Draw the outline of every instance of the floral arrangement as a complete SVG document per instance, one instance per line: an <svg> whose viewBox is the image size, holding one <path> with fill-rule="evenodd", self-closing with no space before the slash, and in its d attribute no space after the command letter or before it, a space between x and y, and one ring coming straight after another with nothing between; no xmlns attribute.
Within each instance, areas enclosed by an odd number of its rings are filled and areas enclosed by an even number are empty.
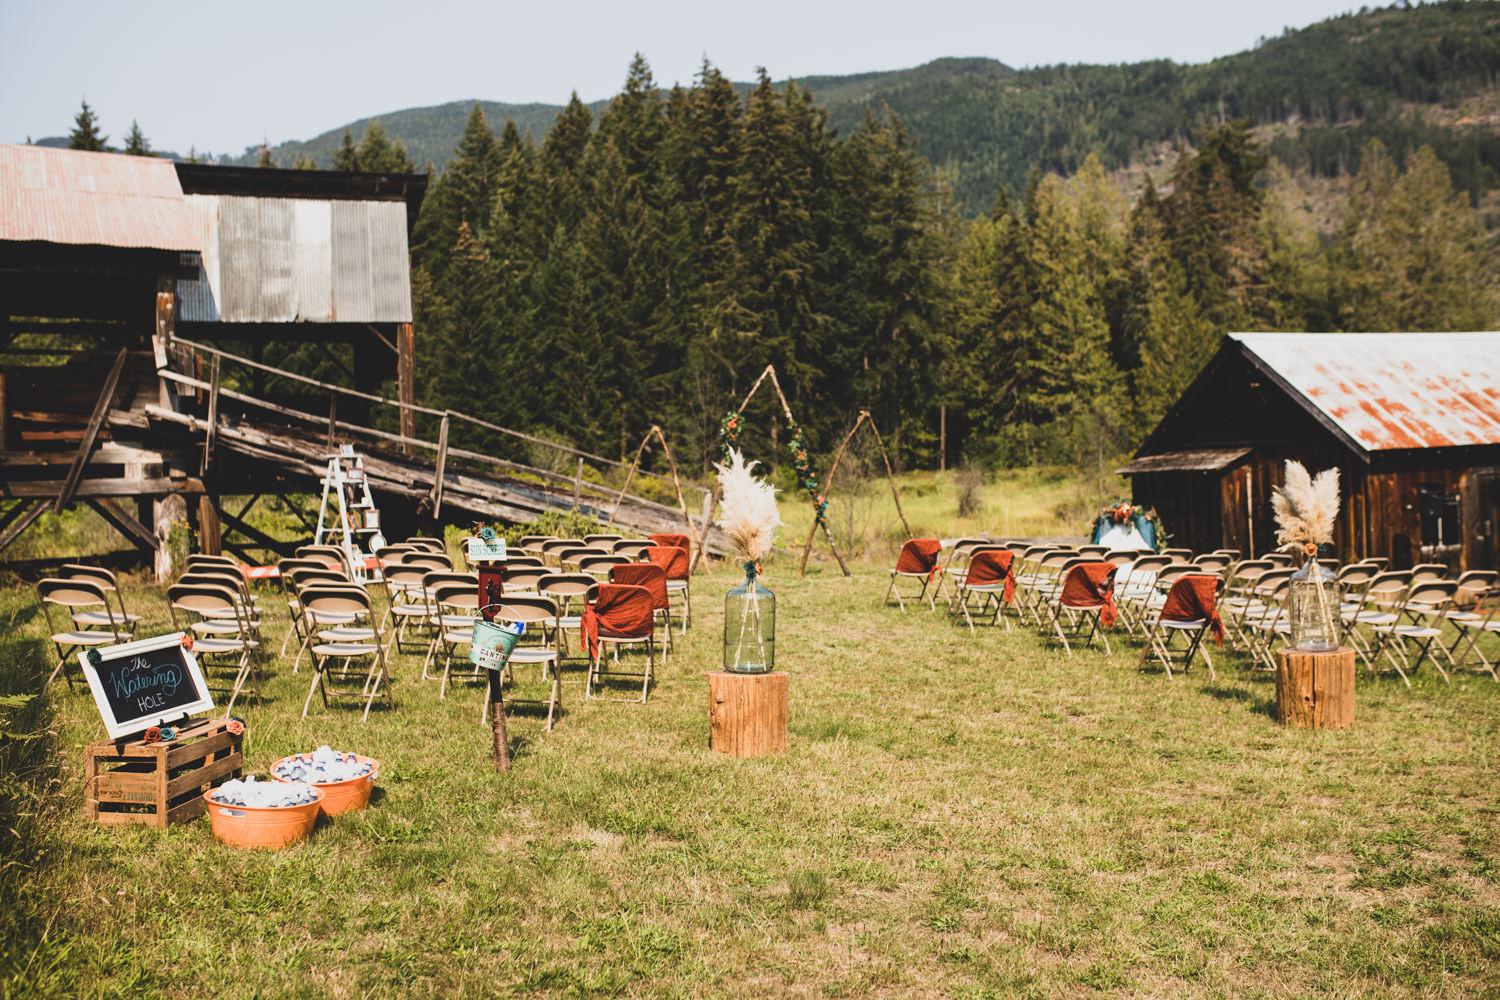
<svg viewBox="0 0 1500 1000"><path fill-rule="evenodd" d="M722 492L720 527L727 533L748 573L770 552L774 542L775 529L781 524L775 496L775 488L752 473L758 462L746 462L739 450L730 450L727 465L715 464Z"/></svg>
<svg viewBox="0 0 1500 1000"><path fill-rule="evenodd" d="M721 420L720 433L720 441L721 447L727 462L731 453L738 448L738 436L743 417L737 411L731 411Z"/></svg>
<svg viewBox="0 0 1500 1000"><path fill-rule="evenodd" d="M816 519L820 525L825 523L828 499L821 491L817 476L811 465L801 428L793 423L790 429L789 449L791 453L799 487L806 491L812 503Z"/></svg>
<svg viewBox="0 0 1500 1000"><path fill-rule="evenodd" d="M1316 557L1320 546L1332 544L1334 527L1339 507L1339 469L1330 468L1313 477L1301 463L1288 460L1285 466L1285 483L1273 489L1272 502L1277 528L1277 540L1284 550L1295 553L1306 559Z"/></svg>

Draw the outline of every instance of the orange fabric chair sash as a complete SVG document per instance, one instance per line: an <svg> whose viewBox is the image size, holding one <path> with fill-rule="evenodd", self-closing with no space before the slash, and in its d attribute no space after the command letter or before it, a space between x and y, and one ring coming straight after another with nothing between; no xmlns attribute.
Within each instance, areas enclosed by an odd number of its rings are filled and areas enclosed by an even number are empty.
<svg viewBox="0 0 1500 1000"><path fill-rule="evenodd" d="M1171 586L1160 614L1161 620L1181 622L1208 621L1213 630L1215 641L1221 647L1224 643L1224 626L1216 605L1218 578L1207 574L1191 574L1178 578Z"/></svg>
<svg viewBox="0 0 1500 1000"><path fill-rule="evenodd" d="M967 570L966 583L972 586L985 586L1004 581L1003 599L1007 603L1014 604L1015 583L1011 568L1015 554L1007 550L987 550L976 553L970 560Z"/></svg>
<svg viewBox="0 0 1500 1000"><path fill-rule="evenodd" d="M651 593L655 610L669 608L669 599L666 583L667 577L662 567L650 562L645 563L631 563L612 566L609 573L611 583L642 587Z"/></svg>
<svg viewBox="0 0 1500 1000"><path fill-rule="evenodd" d="M680 533L657 533L646 536L654 545L670 548L682 548L691 558L691 545L689 535Z"/></svg>
<svg viewBox="0 0 1500 1000"><path fill-rule="evenodd" d="M586 605L582 616L581 631L591 658L599 655L600 637L636 639L649 636L653 634L654 612L652 595L645 587L611 583L599 585L596 601Z"/></svg>
<svg viewBox="0 0 1500 1000"><path fill-rule="evenodd" d="M690 562L687 548L658 545L645 551L650 562L662 568L669 580L688 579L690 574Z"/></svg>
<svg viewBox="0 0 1500 1000"><path fill-rule="evenodd" d="M938 572L937 558L941 548L941 542L937 539L924 539L910 539L903 546L898 558L896 569L898 573L915 575L924 574L930 579Z"/></svg>
<svg viewBox="0 0 1500 1000"><path fill-rule="evenodd" d="M1064 584L1059 603L1066 607L1083 608L1100 607L1100 626L1109 628L1115 623L1117 615L1113 592L1114 580L1117 568L1114 564L1102 561L1080 563L1070 570Z"/></svg>

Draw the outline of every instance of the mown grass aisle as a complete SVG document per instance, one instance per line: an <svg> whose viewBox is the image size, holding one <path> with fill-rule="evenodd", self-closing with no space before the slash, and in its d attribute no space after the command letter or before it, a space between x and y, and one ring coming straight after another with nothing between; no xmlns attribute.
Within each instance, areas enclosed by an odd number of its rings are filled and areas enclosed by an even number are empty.
<svg viewBox="0 0 1500 1000"><path fill-rule="evenodd" d="M87 695L58 688L51 702L63 766L40 885L49 942L7 940L11 993L365 995L619 992L642 995L1052 995L1102 989L1158 995L1479 995L1500 978L1500 854L1495 749L1500 743L1500 686L1470 675L1447 687L1424 675L1413 690L1361 676L1357 728L1338 734L1282 731L1269 717L1270 679L1221 662L1217 684L1201 670L1174 682L1135 670L1134 651L1067 657L1024 632L969 635L940 614L879 608L885 573L864 567L849 581L826 569L799 581L785 557L767 568L779 601L779 662L793 674L790 752L781 758L733 761L707 751L705 672L718 662L724 572L694 580L696 626L663 670L649 705L582 704L582 672L567 674L563 717L549 736L536 713L512 712L517 762L508 777L492 773L478 686L461 685L442 703L413 656L397 661L397 708L361 724L353 706L298 717L308 676L280 663L262 704L247 704L246 763L262 769L279 756L326 742L383 759L382 794L372 809L324 824L306 845L275 855L220 848L203 820L165 832L93 828L82 819L79 748L101 732ZM34 670L42 619L24 614L30 597L12 590L3 607L23 621L0 640L5 671ZM131 606L165 620L159 593L133 591ZM519 694L543 690L533 675Z"/></svg>

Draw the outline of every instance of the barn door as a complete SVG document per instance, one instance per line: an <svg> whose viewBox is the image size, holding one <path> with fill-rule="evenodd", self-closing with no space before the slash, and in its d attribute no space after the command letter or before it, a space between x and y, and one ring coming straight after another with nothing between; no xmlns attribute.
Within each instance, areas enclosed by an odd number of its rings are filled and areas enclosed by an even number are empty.
<svg viewBox="0 0 1500 1000"><path fill-rule="evenodd" d="M1464 529L1465 569L1486 569L1500 566L1500 468L1473 469L1468 475L1464 507L1465 521Z"/></svg>

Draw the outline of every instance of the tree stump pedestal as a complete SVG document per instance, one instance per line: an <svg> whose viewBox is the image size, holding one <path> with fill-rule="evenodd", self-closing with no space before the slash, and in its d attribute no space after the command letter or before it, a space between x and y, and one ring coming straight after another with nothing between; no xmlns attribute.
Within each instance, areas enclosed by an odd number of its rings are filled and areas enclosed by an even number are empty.
<svg viewBox="0 0 1500 1000"><path fill-rule="evenodd" d="M1355 651L1343 647L1328 651L1279 650L1276 677L1276 696L1279 722L1289 726L1337 729L1353 725L1355 714Z"/></svg>
<svg viewBox="0 0 1500 1000"><path fill-rule="evenodd" d="M789 694L789 675L782 671L756 674L715 671L708 673L710 746L712 750L738 757L754 757L786 752L787 730Z"/></svg>

